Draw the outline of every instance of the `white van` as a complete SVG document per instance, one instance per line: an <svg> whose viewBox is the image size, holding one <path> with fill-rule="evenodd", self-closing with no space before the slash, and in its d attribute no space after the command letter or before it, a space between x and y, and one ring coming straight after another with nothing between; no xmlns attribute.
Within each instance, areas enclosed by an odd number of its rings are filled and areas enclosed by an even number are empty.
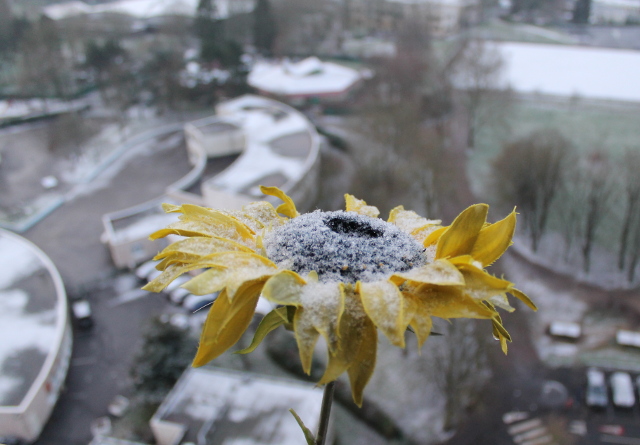
<svg viewBox="0 0 640 445"><path fill-rule="evenodd" d="M635 393L631 377L627 372L614 372L610 377L610 383L612 391L613 401L614 405L620 408L632 408L635 403Z"/></svg>

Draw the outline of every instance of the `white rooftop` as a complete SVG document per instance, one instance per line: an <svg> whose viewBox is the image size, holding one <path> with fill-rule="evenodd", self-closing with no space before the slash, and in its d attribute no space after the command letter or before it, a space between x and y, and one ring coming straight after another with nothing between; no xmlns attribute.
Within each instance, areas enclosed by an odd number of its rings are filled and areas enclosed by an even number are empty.
<svg viewBox="0 0 640 445"><path fill-rule="evenodd" d="M200 0L121 0L113 2L91 5L81 1L74 1L50 5L43 8L43 14L54 20L58 20L84 14L115 13L129 15L136 18L145 19L158 16L177 15L194 16ZM245 0L215 0L218 18L225 18L237 12L250 12L253 8L252 2Z"/></svg>
<svg viewBox="0 0 640 445"><path fill-rule="evenodd" d="M529 93L538 93L563 96L579 95L585 98L640 102L640 83L638 79L640 72L640 52L627 50L555 45L519 43L499 43L494 45L504 59L505 64L501 86L511 86L516 92Z"/></svg>
<svg viewBox="0 0 640 445"><path fill-rule="evenodd" d="M66 314L66 295L60 295L61 281L57 272L48 258L32 243L6 230L0 229L0 406L17 406L21 403L34 382L50 353L58 346L61 323L65 323L66 319L61 320L61 314Z"/></svg>
<svg viewBox="0 0 640 445"><path fill-rule="evenodd" d="M361 76L357 70L334 63L321 61L314 56L295 63L285 60L281 62L274 62L260 61L256 63L248 77L248 83L259 90L275 94L293 96L318 95L344 92L360 80Z"/></svg>
<svg viewBox="0 0 640 445"><path fill-rule="evenodd" d="M276 152L271 144L288 136L314 137L315 132L310 131L310 124L302 114L273 100L250 95L246 95L220 104L217 110L221 117L239 126L245 134L246 146L239 158L230 166L211 180L211 184L219 189L235 193L252 193L262 196L257 187L253 191L246 188L268 175L281 175L288 182L297 180L306 172L305 167L309 157L304 152L316 149L311 138L306 144L294 145L295 150L300 150L300 156L287 156Z"/></svg>
<svg viewBox="0 0 640 445"><path fill-rule="evenodd" d="M194 440L197 436L206 437L208 443L227 445L297 445L304 443L303 433L288 409L294 409L312 431L316 430L320 410L323 391L313 385L293 380L278 379L241 372L210 368L190 368L184 373L151 420L151 425L158 442L162 443L158 436L163 424L183 425L186 429L181 443Z"/></svg>

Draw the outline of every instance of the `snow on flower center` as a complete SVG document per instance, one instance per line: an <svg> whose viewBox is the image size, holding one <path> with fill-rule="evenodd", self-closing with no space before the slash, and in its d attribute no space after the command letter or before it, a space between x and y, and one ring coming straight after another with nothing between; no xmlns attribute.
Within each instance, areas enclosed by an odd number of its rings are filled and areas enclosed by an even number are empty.
<svg viewBox="0 0 640 445"><path fill-rule="evenodd" d="M325 212L318 211L302 215L289 221L285 225L278 227L265 236L264 243L267 257L283 269L288 269L304 275L311 271L316 271L321 282L340 281L353 283L359 280L365 282L384 279L394 273L401 272L424 265L427 261L424 248L415 240L392 224L379 219L346 211Z"/></svg>

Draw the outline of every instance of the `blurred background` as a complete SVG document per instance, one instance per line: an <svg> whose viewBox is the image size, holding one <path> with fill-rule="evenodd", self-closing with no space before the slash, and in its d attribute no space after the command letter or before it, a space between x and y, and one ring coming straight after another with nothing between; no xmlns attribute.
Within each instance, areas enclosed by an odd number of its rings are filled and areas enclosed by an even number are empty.
<svg viewBox="0 0 640 445"><path fill-rule="evenodd" d="M313 428L322 391L314 387L326 357L319 352L311 378L302 374L292 333L275 331L256 352L243 356L227 353L203 369L188 370L212 296L192 296L176 283L159 295L139 290L157 272L149 260L167 244L148 241L147 235L174 220L160 210L162 201L233 209L262 198L258 185L278 186L293 197L300 211L342 209L348 192L381 209L383 216L397 204L448 225L470 203L490 203L489 221L498 221L516 207L520 217L513 247L491 268L526 292L540 306L537 314L520 305L503 319L514 340L505 358L486 325L470 321L435 321L436 335L419 352L411 332L406 350L393 349L381 336L376 371L366 391L362 410L353 405L347 383L338 384L332 430L335 445L417 444L484 445L640 444L640 264L640 0L76 0L0 0L0 443L50 445L303 444L303 436L287 410L292 407ZM238 346L247 347L267 304Z"/></svg>

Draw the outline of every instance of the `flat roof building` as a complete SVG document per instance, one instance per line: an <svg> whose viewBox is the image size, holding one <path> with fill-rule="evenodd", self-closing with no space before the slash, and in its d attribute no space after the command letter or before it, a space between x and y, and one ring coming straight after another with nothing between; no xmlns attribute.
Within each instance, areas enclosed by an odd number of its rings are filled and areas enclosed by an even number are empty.
<svg viewBox="0 0 640 445"><path fill-rule="evenodd" d="M58 398L69 367L72 345L72 335L68 313L67 298L61 277L50 259L38 248L29 241L8 231L0 228L0 437L14 437L30 442L37 439L49 417Z"/></svg>
<svg viewBox="0 0 640 445"><path fill-rule="evenodd" d="M312 384L293 380L273 378L242 372L211 368L188 368L149 422L158 445L176 445L190 443L207 443L221 445L298 445L304 442L304 435L288 409L294 409L311 431L317 430L323 391ZM330 440L333 429L330 424Z"/></svg>

